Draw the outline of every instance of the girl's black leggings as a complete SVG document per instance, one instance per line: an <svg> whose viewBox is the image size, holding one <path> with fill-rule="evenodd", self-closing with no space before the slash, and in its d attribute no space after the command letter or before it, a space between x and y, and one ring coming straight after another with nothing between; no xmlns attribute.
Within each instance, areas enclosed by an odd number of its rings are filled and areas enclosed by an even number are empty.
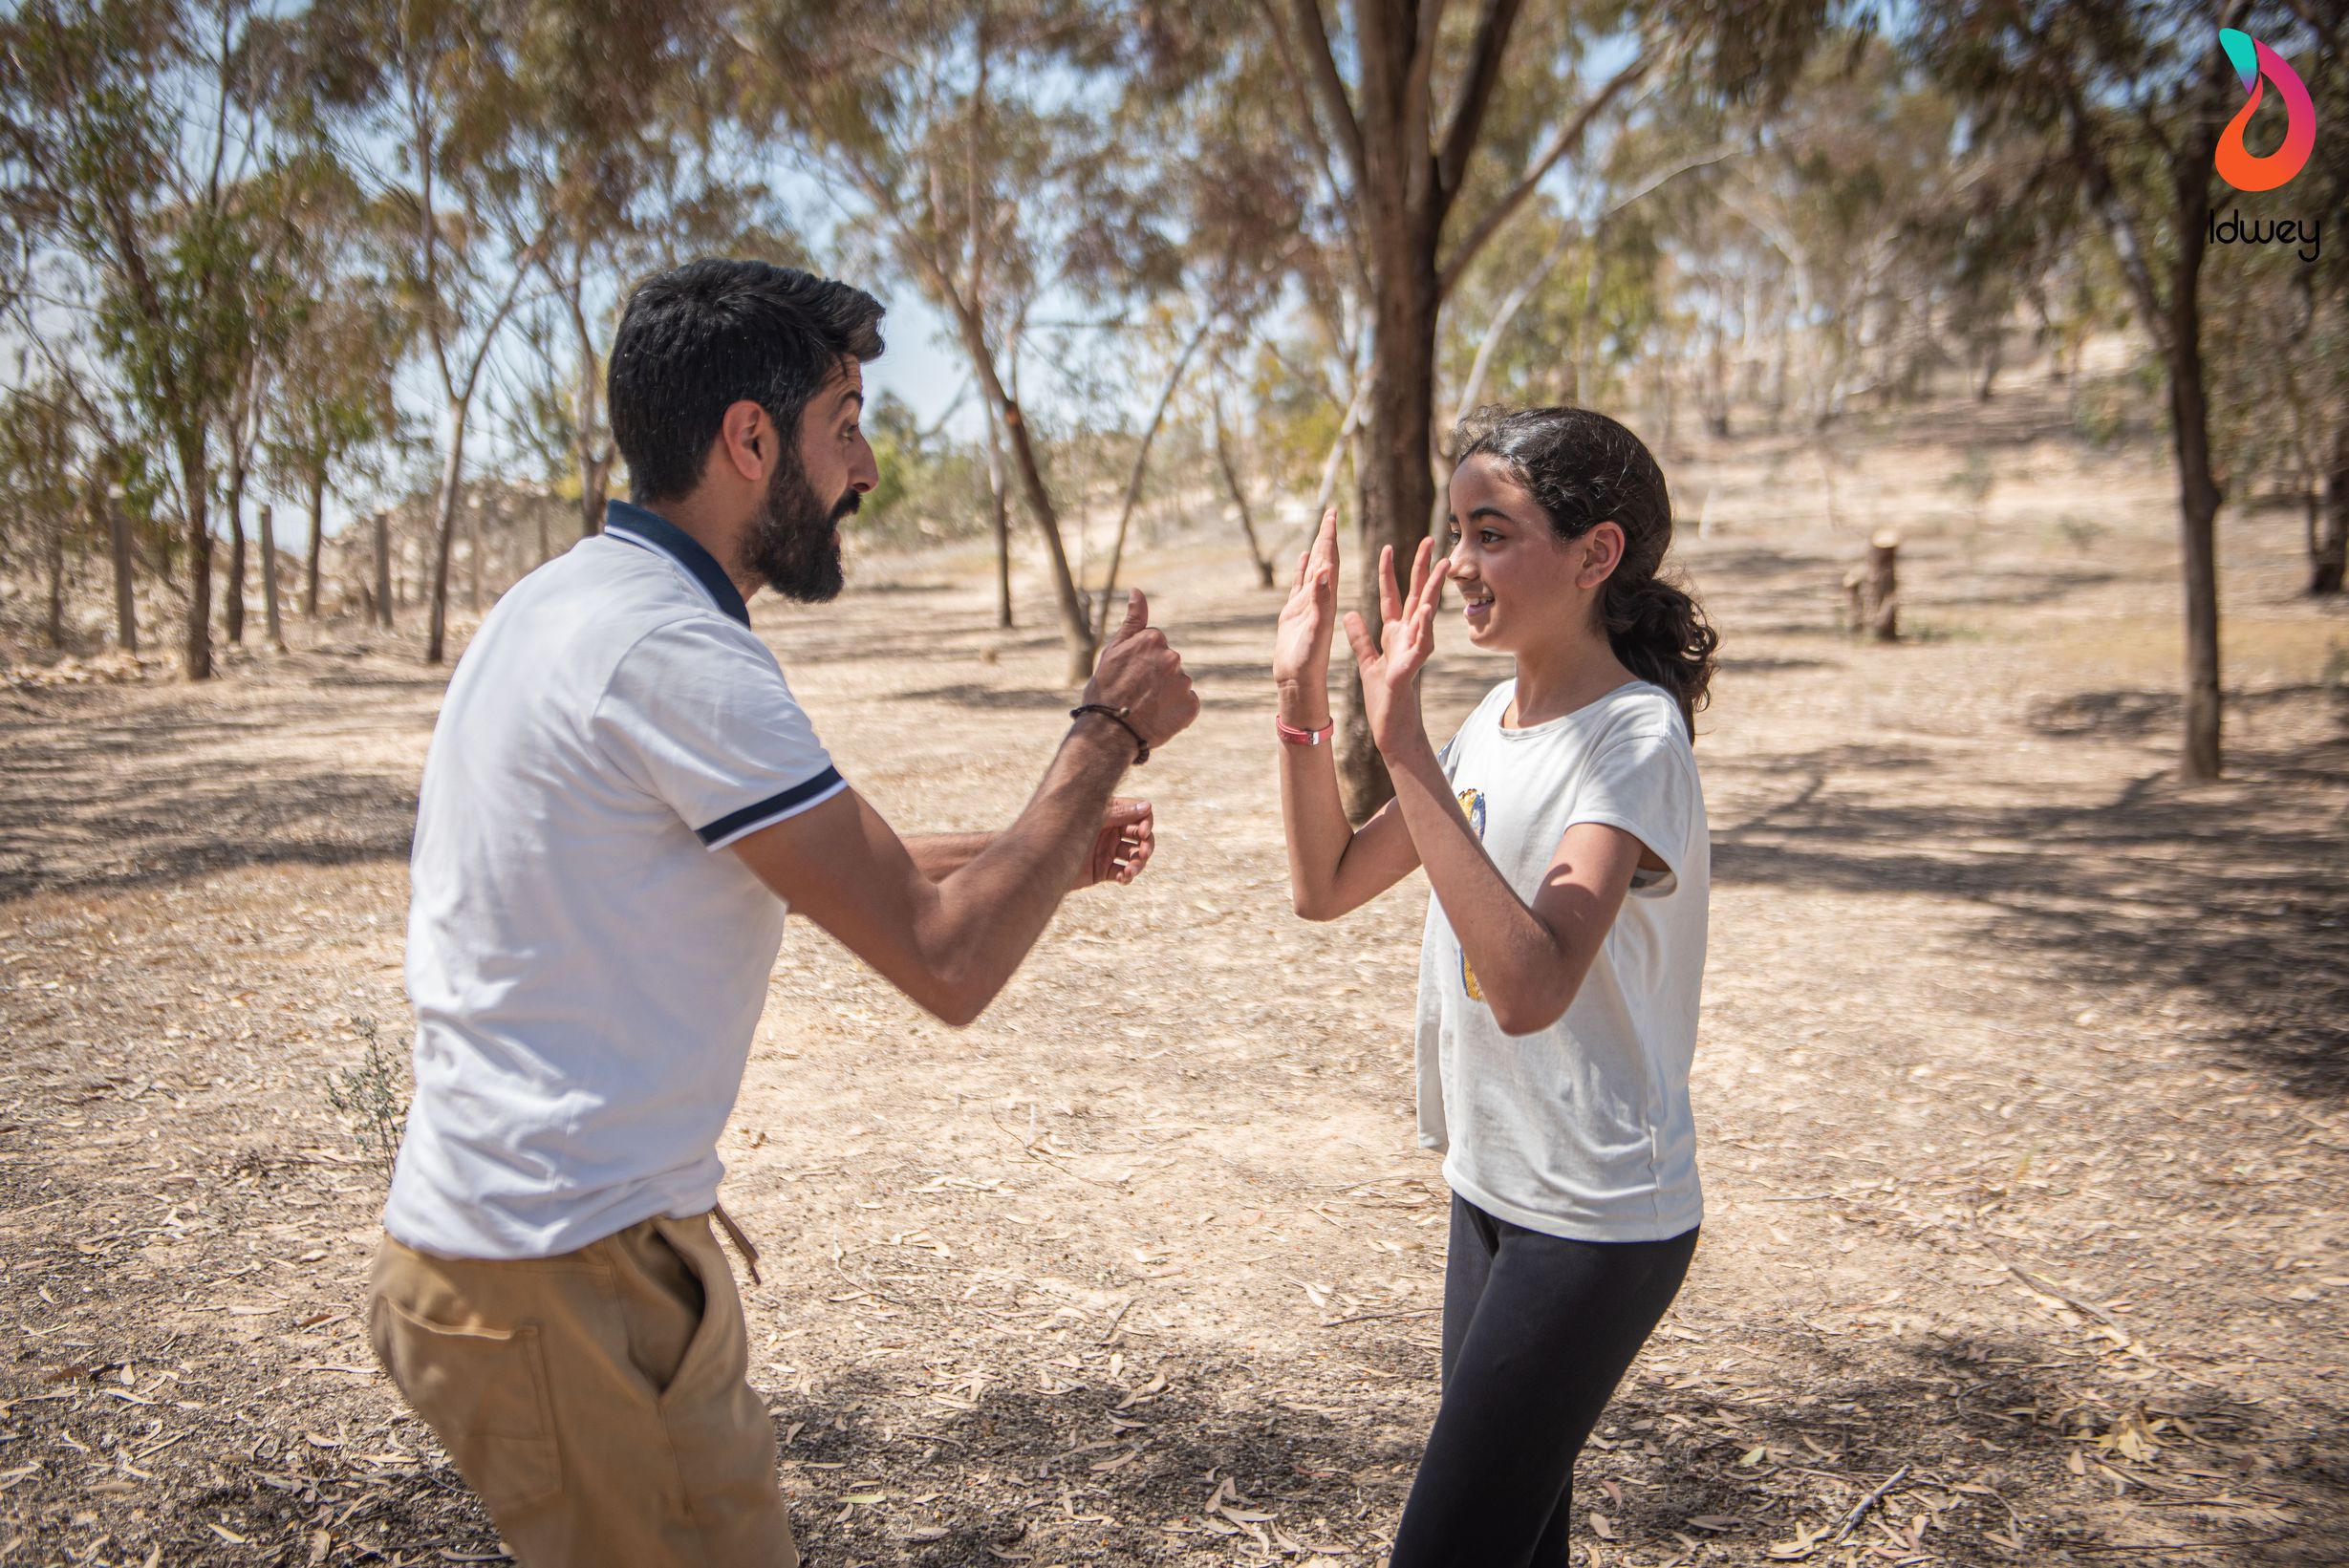
<svg viewBox="0 0 2349 1568"><path fill-rule="evenodd" d="M1656 1242L1591 1243L1532 1231L1488 1214L1455 1195L1452 1211L1443 1323L1441 1405L1398 1529L1390 1568L1567 1568L1573 1467L1579 1452L1620 1380L1673 1299L1688 1270L1698 1232Z"/></svg>

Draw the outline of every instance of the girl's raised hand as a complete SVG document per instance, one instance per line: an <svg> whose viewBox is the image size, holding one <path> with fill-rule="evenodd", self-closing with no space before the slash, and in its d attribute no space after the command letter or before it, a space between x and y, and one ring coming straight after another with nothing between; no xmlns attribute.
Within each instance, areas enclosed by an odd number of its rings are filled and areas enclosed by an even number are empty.
<svg viewBox="0 0 2349 1568"><path fill-rule="evenodd" d="M1277 685L1295 687L1315 705L1325 705L1327 668L1335 612L1338 569L1337 515L1334 507L1326 511L1311 547L1300 555L1290 594L1278 618L1272 669Z"/></svg>
<svg viewBox="0 0 2349 1568"><path fill-rule="evenodd" d="M1434 617L1442 585L1452 570L1449 556L1434 561L1433 540L1422 540L1416 552L1408 594L1398 588L1391 546L1382 548L1378 581L1383 625L1375 645L1361 615L1348 611L1343 621L1361 672L1367 719L1374 741L1383 754L1391 754L1393 746L1424 734L1418 704L1417 676L1434 652Z"/></svg>

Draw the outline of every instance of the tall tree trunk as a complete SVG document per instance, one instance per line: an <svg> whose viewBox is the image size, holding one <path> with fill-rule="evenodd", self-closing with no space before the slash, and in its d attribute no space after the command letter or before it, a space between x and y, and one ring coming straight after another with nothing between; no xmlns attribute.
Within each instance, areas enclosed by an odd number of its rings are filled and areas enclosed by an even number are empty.
<svg viewBox="0 0 2349 1568"><path fill-rule="evenodd" d="M1430 462L1429 435L1433 415L1435 333L1438 300L1433 234L1418 240L1407 232L1373 241L1373 252L1382 251L1374 303L1372 383L1368 389L1367 437L1358 470L1362 551L1355 581L1358 606L1376 637L1381 622L1377 587L1380 550L1391 546L1398 573L1406 575L1433 506L1434 482ZM1337 764L1349 817L1361 823L1392 796L1392 784L1368 732L1358 667L1347 657Z"/></svg>
<svg viewBox="0 0 2349 1568"><path fill-rule="evenodd" d="M2187 650L2186 720L2182 763L2185 777L2191 782L2216 781L2222 771L2219 613L2214 522L2223 495L2213 476L2203 361L2200 348L2199 274L2205 249L2209 171L2206 158L2201 168L2181 176L2169 314L2171 414L2180 486Z"/></svg>
<svg viewBox="0 0 2349 1568"><path fill-rule="evenodd" d="M586 457L581 464L581 538L592 537L600 532L608 501L613 460L609 452Z"/></svg>
<svg viewBox="0 0 2349 1568"><path fill-rule="evenodd" d="M477 622L483 611L483 587L485 545L483 523L483 498L475 497L463 507L467 521L468 551L468 602L471 614Z"/></svg>
<svg viewBox="0 0 2349 1568"><path fill-rule="evenodd" d="M992 526L995 539L999 630L1014 629L1014 617L1010 582L1010 553L1007 494L997 414L992 399L983 399L986 415L987 438L986 467Z"/></svg>
<svg viewBox="0 0 2349 1568"><path fill-rule="evenodd" d="M2180 171L2171 304L2171 340L2174 351L2172 411L2179 467L2186 597L2187 682L2183 757L2185 777L2197 782L2218 779L2222 770L2222 717L2218 591L2214 523L2223 495L2212 472L2208 406L2200 341L2199 276L2207 242L2210 166L2207 150Z"/></svg>
<svg viewBox="0 0 2349 1568"><path fill-rule="evenodd" d="M425 662L430 666L442 662L445 654L448 574L463 466L463 454L470 397L456 402L451 409L452 430L439 486L430 591L430 615Z"/></svg>
<svg viewBox="0 0 2349 1568"><path fill-rule="evenodd" d="M955 315L960 336L981 392L1001 420L1002 436L1009 443L1031 512L1044 538L1064 642L1068 655L1067 678L1070 685L1081 685L1090 677L1095 653L1090 625L1067 561L1057 512L1044 481L1024 414L1015 397L1003 387L977 309L958 291L934 258L914 252L909 259L931 279L937 292Z"/></svg>
<svg viewBox="0 0 2349 1568"><path fill-rule="evenodd" d="M1024 413L1019 405L1006 399L1002 410L1002 424L1021 474L1024 491L1046 546L1048 564L1052 572L1062 632L1068 657L1067 679L1070 685L1082 685L1090 676L1096 652L1085 611L1068 566L1057 517L1045 483Z"/></svg>
<svg viewBox="0 0 2349 1568"><path fill-rule="evenodd" d="M226 632L229 643L241 645L244 632L247 547L241 513L243 480L239 465L233 465L226 505L230 530L230 546L225 604Z"/></svg>
<svg viewBox="0 0 2349 1568"><path fill-rule="evenodd" d="M67 527L63 519L55 519L47 543L48 594L46 634L51 649L62 649L65 643L64 617L66 549Z"/></svg>
<svg viewBox="0 0 2349 1568"><path fill-rule="evenodd" d="M183 659L183 675L190 680L209 679L214 675L209 620L211 610L211 541L206 503L209 481L208 465L201 449L192 454L183 448L181 455L182 480L185 510L184 537L187 548L190 589Z"/></svg>
<svg viewBox="0 0 2349 1568"><path fill-rule="evenodd" d="M133 544L128 514L101 484L93 488L94 503L103 508L113 573L118 646L122 652L136 655L138 648Z"/></svg>
<svg viewBox="0 0 2349 1568"><path fill-rule="evenodd" d="M258 522L264 598L266 633L270 646L280 652L285 651L279 602L279 587L276 569L277 561L273 533L273 507L265 504L260 509Z"/></svg>
<svg viewBox="0 0 2349 1568"><path fill-rule="evenodd" d="M1260 587L1271 590L1275 585L1274 564L1261 545L1243 485L1231 452L1218 397L1211 397L1211 410L1218 461L1229 492L1237 508L1251 560L1258 574Z"/></svg>
<svg viewBox="0 0 2349 1568"><path fill-rule="evenodd" d="M389 517L388 510L378 508L372 521L373 544L373 591L375 618L380 627L388 631L395 627Z"/></svg>
<svg viewBox="0 0 2349 1568"><path fill-rule="evenodd" d="M325 485L325 470L323 464L312 472L308 500L308 547L306 559L303 612L305 619L315 620L319 612L323 535L323 493Z"/></svg>
<svg viewBox="0 0 2349 1568"><path fill-rule="evenodd" d="M2349 417L2336 424L2333 445L2324 484L2324 503L2321 524L2312 519L2310 593L2322 596L2343 592L2345 567L2349 567Z"/></svg>

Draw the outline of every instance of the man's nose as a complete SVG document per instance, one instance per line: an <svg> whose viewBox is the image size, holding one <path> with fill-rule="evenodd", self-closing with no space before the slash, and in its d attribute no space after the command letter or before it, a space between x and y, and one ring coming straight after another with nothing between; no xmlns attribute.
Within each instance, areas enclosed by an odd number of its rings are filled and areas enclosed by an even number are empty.
<svg viewBox="0 0 2349 1568"><path fill-rule="evenodd" d="M860 433L857 440L855 456L852 462L850 479L852 488L859 494L870 493L878 483L877 461L869 442Z"/></svg>

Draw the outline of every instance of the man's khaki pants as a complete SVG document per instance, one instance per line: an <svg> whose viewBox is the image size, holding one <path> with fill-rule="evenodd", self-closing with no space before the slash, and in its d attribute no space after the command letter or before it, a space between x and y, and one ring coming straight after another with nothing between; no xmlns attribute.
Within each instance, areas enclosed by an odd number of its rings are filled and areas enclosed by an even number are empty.
<svg viewBox="0 0 2349 1568"><path fill-rule="evenodd" d="M452 1260L418 1253L386 1236L374 1258L368 1313L372 1342L395 1385L435 1431L524 1568L795 1568L799 1558L775 1479L777 1450L771 1420L747 1383L747 1340L736 1280L705 1216L649 1219L569 1255L528 1261Z"/></svg>

